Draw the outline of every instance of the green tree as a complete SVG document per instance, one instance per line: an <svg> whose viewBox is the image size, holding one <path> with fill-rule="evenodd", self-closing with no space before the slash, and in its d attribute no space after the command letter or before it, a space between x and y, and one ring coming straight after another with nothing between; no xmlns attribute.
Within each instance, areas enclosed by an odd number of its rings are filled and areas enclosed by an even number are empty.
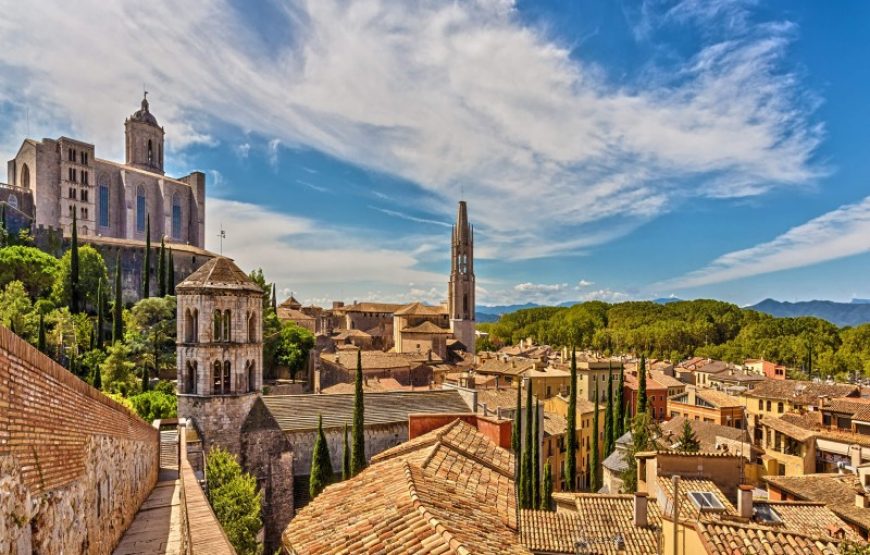
<svg viewBox="0 0 870 555"><path fill-rule="evenodd" d="M73 210L72 236L70 254L71 252L69 279L69 296L70 300L69 305L71 313L76 314L80 312L81 300L80 282L79 275L79 255L76 212Z"/></svg>
<svg viewBox="0 0 870 555"><path fill-rule="evenodd" d="M522 391L521 380L516 389L516 398L515 409L512 427L511 447L515 455L515 460L520 460L522 436L521 435L521 403Z"/></svg>
<svg viewBox="0 0 870 555"><path fill-rule="evenodd" d="M234 457L219 448L213 448L208 455L206 469L206 477L210 500L216 516L231 543L239 555L261 555L263 546L256 539L262 526L261 511L262 495L257 491L256 480L252 475L243 472ZM220 467L213 468L210 476L209 467Z"/></svg>
<svg viewBox="0 0 870 555"><path fill-rule="evenodd" d="M351 455L348 426L346 422L344 426L343 443L343 453L342 476L342 480L347 480L352 476L351 469Z"/></svg>
<svg viewBox="0 0 870 555"><path fill-rule="evenodd" d="M131 361L132 355L129 346L119 340L107 349L107 357L101 366L102 376L101 381L104 390L125 396L129 393L138 390L137 382L134 371L135 369L135 363Z"/></svg>
<svg viewBox="0 0 870 555"><path fill-rule="evenodd" d="M599 482L600 453L599 440L600 433L599 406L599 397L598 388L596 387L594 399L594 408L592 432L592 437L591 450L592 448L590 467L590 491L597 492L601 486Z"/></svg>
<svg viewBox="0 0 870 555"><path fill-rule="evenodd" d="M104 310L105 304L103 284L103 280L101 279L98 284L97 299L97 311L96 330L95 347L99 349L103 349L104 329L105 324L104 321Z"/></svg>
<svg viewBox="0 0 870 555"><path fill-rule="evenodd" d="M40 312L39 317L38 339L37 346L38 350L46 354L46 336L44 320L44 315Z"/></svg>
<svg viewBox="0 0 870 555"><path fill-rule="evenodd" d="M121 266L120 255L116 255L114 282L114 297L112 313L113 315L112 340L113 343L123 340L123 306L122 297L121 274Z"/></svg>
<svg viewBox="0 0 870 555"><path fill-rule="evenodd" d="M616 427L614 421L614 412L613 399L614 395L613 386L613 381L612 364L608 361L608 372L607 393L605 419L604 443L604 451L605 457L610 455L613 451L615 447L615 437Z"/></svg>
<svg viewBox="0 0 870 555"><path fill-rule="evenodd" d="M168 294L167 283L166 251L165 242L165 238L161 235L161 241L159 250L157 271L158 283L158 294L160 297L164 297Z"/></svg>
<svg viewBox="0 0 870 555"><path fill-rule="evenodd" d="M292 379L295 380L298 372L307 366L309 352L314 347L315 341L314 335L307 329L290 322L282 326L274 353L275 359L277 363L288 368Z"/></svg>
<svg viewBox="0 0 870 555"><path fill-rule="evenodd" d="M0 287L5 287L9 282L17 280L23 283L29 295L33 298L41 297L49 294L54 283L59 269L59 260L37 248L17 245L0 248Z"/></svg>
<svg viewBox="0 0 870 555"><path fill-rule="evenodd" d="M678 439L678 445L677 450L681 452L692 453L700 451L700 443L688 419L684 419L681 433Z"/></svg>
<svg viewBox="0 0 870 555"><path fill-rule="evenodd" d="M355 380L354 411L353 415L352 432L351 474L355 476L361 472L366 466L364 431L364 410L363 387L363 374L361 356L361 351L357 352L357 364Z"/></svg>
<svg viewBox="0 0 870 555"><path fill-rule="evenodd" d="M150 422L159 419L175 418L177 415L177 397L173 394L168 394L162 391L150 390L128 397L136 413L145 421Z"/></svg>
<svg viewBox="0 0 870 555"><path fill-rule="evenodd" d="M566 442L565 468L564 470L566 491L573 491L576 486L576 459L577 445L576 434L577 378L576 351L572 345L571 350L571 362L570 371L569 394L567 413Z"/></svg>
<svg viewBox="0 0 870 555"><path fill-rule="evenodd" d="M92 374L91 383L93 387L99 390L102 390L102 375L101 368L98 364L92 368Z"/></svg>
<svg viewBox="0 0 870 555"><path fill-rule="evenodd" d="M627 468L622 474L624 493L634 493L637 489L637 462L635 457L639 453L656 449L656 439L659 435L658 427L648 412L639 412L631 421L632 442L626 455Z"/></svg>
<svg viewBox="0 0 870 555"><path fill-rule="evenodd" d="M176 362L175 340L176 336L176 297L165 296L139 300L126 314L125 328L127 329L124 340L130 348L131 357L143 379L143 390L145 390L145 376L155 375L159 377L162 370L174 369Z"/></svg>
<svg viewBox="0 0 870 555"><path fill-rule="evenodd" d="M641 355L638 372L638 387L636 407L636 413L646 412L648 401L647 397L645 356Z"/></svg>
<svg viewBox="0 0 870 555"><path fill-rule="evenodd" d="M539 509L548 511L552 510L553 504L552 496L553 490L552 473L549 458L545 463L544 468L543 485L543 489L539 507Z"/></svg>
<svg viewBox="0 0 870 555"><path fill-rule="evenodd" d="M312 463L309 482L309 495L312 500L317 497L324 488L329 485L333 478L333 471L328 446L322 426L322 415L319 414L317 436L313 449L312 456Z"/></svg>
<svg viewBox="0 0 870 555"><path fill-rule="evenodd" d="M30 330L30 324L28 316L32 313L32 303L22 282L18 281L11 281L0 293L0 322L21 337L32 337Z"/></svg>
<svg viewBox="0 0 870 555"><path fill-rule="evenodd" d="M539 506L541 501L542 495L541 473L540 464L540 443L539 416L540 405L538 400L536 400L535 409L532 422L532 434L533 438L532 451L532 487L533 491L532 498L532 504L531 508L535 508Z"/></svg>
<svg viewBox="0 0 870 555"><path fill-rule="evenodd" d="M275 283L272 283L271 292L271 304L272 312L277 313L277 304L276 291L276 287Z"/></svg>
<svg viewBox="0 0 870 555"><path fill-rule="evenodd" d="M627 430L626 427L626 417L627 419L624 396L624 375L625 373L622 364L620 364L619 373L619 377L616 395L616 414L615 423L616 431L614 435L616 439L624 435ZM614 449L616 444L614 439Z"/></svg>
<svg viewBox="0 0 870 555"><path fill-rule="evenodd" d="M73 267L77 267L78 277L74 278L78 284L79 310L86 310L95 309L97 305L97 294L100 281L108 281L106 266L102 256L96 249L89 245L84 245L75 249L69 249L60 260L58 270L51 294L52 300L56 306L67 306L74 314L72 297ZM73 264L73 257L78 260L77 264Z"/></svg>
<svg viewBox="0 0 870 555"><path fill-rule="evenodd" d="M528 509L534 507L534 465L533 461L534 449L534 443L533 433L534 429L533 418L533 412L532 391L531 382L527 380L526 391L526 415L525 438L525 448L523 452L522 491L522 507Z"/></svg>
<svg viewBox="0 0 870 555"><path fill-rule="evenodd" d="M5 201L0 207L0 247L4 247L8 245L9 241L9 234L7 222L6 207Z"/></svg>
<svg viewBox="0 0 870 555"><path fill-rule="evenodd" d="M144 258L142 270L142 288L141 299L149 298L150 294L151 255L150 221L150 214L146 214L146 245L144 254Z"/></svg>
<svg viewBox="0 0 870 555"><path fill-rule="evenodd" d="M168 257L167 280L168 294L174 296L175 294L175 287L176 283L174 263L174 258L171 246L168 251Z"/></svg>

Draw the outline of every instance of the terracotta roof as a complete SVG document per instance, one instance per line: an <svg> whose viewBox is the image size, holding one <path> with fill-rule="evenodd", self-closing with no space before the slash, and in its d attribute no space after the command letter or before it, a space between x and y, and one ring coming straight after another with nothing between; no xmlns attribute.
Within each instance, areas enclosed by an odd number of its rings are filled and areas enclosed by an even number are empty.
<svg viewBox="0 0 870 555"><path fill-rule="evenodd" d="M821 408L823 410L850 415L853 415L860 411L866 411L870 410L870 399L866 398L836 398L830 400L829 404Z"/></svg>
<svg viewBox="0 0 870 555"><path fill-rule="evenodd" d="M412 387L403 385L394 378L379 378L377 379L369 379L365 381L363 389L364 393L375 392L402 391L410 391ZM353 394L355 390L355 384L351 383L339 383L321 390L321 394Z"/></svg>
<svg viewBox="0 0 870 555"><path fill-rule="evenodd" d="M348 330L342 330L339 332L334 334L332 338L339 340L344 340L351 337L371 338L371 334L361 330L355 329ZM365 362L363 362L364 366L365 369Z"/></svg>
<svg viewBox="0 0 870 555"><path fill-rule="evenodd" d="M477 392L478 404L486 404L489 410L495 410L498 408L514 410L516 407L516 389L514 388L505 386L498 389L491 389L481 390ZM521 406L525 407L525 393L521 397Z"/></svg>
<svg viewBox="0 0 870 555"><path fill-rule="evenodd" d="M231 259L224 257L216 257L207 262L176 286L176 291L180 293L193 292L200 289L213 289L231 291L243 291L263 295L263 290L251 278L235 265Z"/></svg>
<svg viewBox="0 0 870 555"><path fill-rule="evenodd" d="M427 362L427 355L412 353L403 353L385 352L373 350L363 350L361 359L363 370L397 369L416 368ZM321 359L326 362L340 365L347 369L355 371L357 364L357 349L333 353L321 353ZM433 354L433 362L441 362L440 358Z"/></svg>
<svg viewBox="0 0 870 555"><path fill-rule="evenodd" d="M836 514L847 522L855 524L864 529L870 529L870 509L859 508L855 504L855 495L860 487L860 482L857 476L850 474L834 474L823 473L819 474L809 474L801 476L767 476L763 478L767 483L792 495L803 500L820 502L824 503Z"/></svg>
<svg viewBox="0 0 870 555"><path fill-rule="evenodd" d="M405 305L388 303L364 302L360 302L352 305L342 307L336 310L340 312L369 312L392 313Z"/></svg>
<svg viewBox="0 0 870 555"><path fill-rule="evenodd" d="M694 389L695 393L696 399L701 399L718 408L737 407L744 405L739 398L732 396L720 391L711 389ZM670 398L669 402L685 404L689 404L689 398L690 392L686 391Z"/></svg>
<svg viewBox="0 0 870 555"><path fill-rule="evenodd" d="M577 552L577 541L586 540L598 555L635 554L651 555L657 553L658 531L661 527L661 517L657 505L651 500L648 505L649 527L638 527L634 525L634 495L610 495L575 493L557 493L552 496L560 508L556 512L524 510L520 512L521 526L521 538L524 544L532 550L538 552L573 554ZM617 546L616 537L621 537L624 543L624 550L620 551Z"/></svg>
<svg viewBox="0 0 870 555"><path fill-rule="evenodd" d="M416 326L403 328L401 333L410 333L433 334L451 334L452 332L448 329L442 328L429 321L426 321Z"/></svg>
<svg viewBox="0 0 870 555"><path fill-rule="evenodd" d="M370 466L354 478L328 486L319 496L300 511L283 532L282 545L291 553L301 555L337 554L471 554L530 554L517 538L512 454L494 444L474 427L458 420L444 427L424 435L373 458Z"/></svg>
<svg viewBox="0 0 870 555"><path fill-rule="evenodd" d="M652 370L651 373L653 377L656 381L664 386L669 388L676 387L684 387L687 385L685 383L671 376L669 376L660 371Z"/></svg>
<svg viewBox="0 0 870 555"><path fill-rule="evenodd" d="M442 306L431 306L418 302L414 302L403 306L395 311L394 315L398 316L411 315L444 315L448 314L446 307Z"/></svg>
<svg viewBox="0 0 870 555"><path fill-rule="evenodd" d="M302 307L301 303L297 300L292 296L292 295L277 306L282 307L293 309L298 309Z"/></svg>
<svg viewBox="0 0 870 555"><path fill-rule="evenodd" d="M839 543L830 539L819 538L794 532L744 524L716 521L704 521L694 524L709 555L734 555L738 553L749 555L785 554L790 555L837 555L839 551Z"/></svg>
<svg viewBox="0 0 870 555"><path fill-rule="evenodd" d="M477 371L483 373L494 373L512 375L518 375L527 369L535 366L536 361L524 358L516 357L507 360L496 358L487 359L477 367Z"/></svg>
<svg viewBox="0 0 870 555"><path fill-rule="evenodd" d="M809 440L815 436L814 432L777 417L766 417L760 420L761 425L772 429L787 436L802 442Z"/></svg>
<svg viewBox="0 0 870 555"><path fill-rule="evenodd" d="M821 502L795 501L756 501L753 504L755 508L755 515L754 520L759 524L776 527L780 526L790 531L799 532L821 537L827 537L832 530L842 534L847 539L859 541L861 537L853 531L851 527ZM774 511L780 520L779 524L758 520L759 511L762 507Z"/></svg>
<svg viewBox="0 0 870 555"><path fill-rule="evenodd" d="M803 404L818 404L820 397L834 398L839 397L856 397L860 395L860 390L858 386L846 384L831 384L789 380L767 380L756 385L752 390L745 393L748 397L781 400L786 400Z"/></svg>
<svg viewBox="0 0 870 555"><path fill-rule="evenodd" d="M749 443L750 439L748 433L742 430L727 426L696 420L688 419L690 425L701 445L701 451L716 451L717 443L717 438L723 438L735 441L741 441ZM660 428L665 439L670 432L672 441L676 441L682 432L683 426L686 419L680 416L676 416L661 424Z"/></svg>
<svg viewBox="0 0 870 555"><path fill-rule="evenodd" d="M680 520L697 520L704 511L700 510L692 500L690 492L708 492L713 494L722 505L724 510L712 511L718 514L724 514L735 515L736 511L733 505L721 490L711 480L705 479L683 477L680 481L680 495L679 512ZM674 494L671 476L658 476L658 485L660 490L666 498L663 513L667 515L672 515L673 509L673 498Z"/></svg>
<svg viewBox="0 0 870 555"><path fill-rule="evenodd" d="M114 246L125 247L145 248L146 242L141 240L91 235L80 235L79 240L81 244L90 244ZM220 256L218 254L196 246L184 243L173 242L167 237L165 243L166 249L171 248L174 253L186 253L209 258ZM64 234L64 237L70 237L70 235Z"/></svg>
<svg viewBox="0 0 870 555"><path fill-rule="evenodd" d="M555 436L564 435L567 429L567 418L556 413L544 411L543 416L544 416L543 429L544 433L551 436ZM580 422L576 422L575 425L576 429L581 429L582 427Z"/></svg>
<svg viewBox="0 0 870 555"><path fill-rule="evenodd" d="M657 381L651 377L649 372L647 372L646 387L648 391L660 391L667 390L667 386ZM639 381L637 377L627 372L624 379L624 385L630 389L635 390L639 387Z"/></svg>
<svg viewBox="0 0 870 555"><path fill-rule="evenodd" d="M853 421L870 422L870 406L869 406L858 409L852 416Z"/></svg>
<svg viewBox="0 0 870 555"><path fill-rule="evenodd" d="M338 428L353 421L354 394L312 394L310 395L268 395L262 397L264 403L283 431L313 430L317 428L318 415L322 415L324 428ZM401 391L377 393L363 395L365 426L407 422L410 414L425 413L471 413L470 409L456 390L425 390L423 391Z"/></svg>
<svg viewBox="0 0 870 555"><path fill-rule="evenodd" d="M306 314L299 310L280 306L277 309L277 317L281 320L300 321L298 320L314 321L315 317Z"/></svg>

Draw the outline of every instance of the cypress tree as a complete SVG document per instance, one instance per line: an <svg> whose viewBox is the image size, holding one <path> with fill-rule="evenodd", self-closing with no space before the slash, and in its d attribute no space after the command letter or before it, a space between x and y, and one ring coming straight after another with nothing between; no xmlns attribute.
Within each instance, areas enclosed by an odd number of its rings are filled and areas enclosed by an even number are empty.
<svg viewBox="0 0 870 555"><path fill-rule="evenodd" d="M95 329L96 325L94 324L91 328L90 332L89 343L89 350L93 350L96 348Z"/></svg>
<svg viewBox="0 0 870 555"><path fill-rule="evenodd" d="M646 372L645 356L641 354L641 356L638 374L638 387L636 407L636 414L643 412L647 412L647 405Z"/></svg>
<svg viewBox="0 0 870 555"><path fill-rule="evenodd" d="M572 346L571 364L567 416L567 422L565 438L566 450L564 475L566 484L566 491L574 491L576 483L576 454L577 450L576 431L576 395L577 377L576 354L575 348Z"/></svg>
<svg viewBox="0 0 870 555"><path fill-rule="evenodd" d="M363 390L363 375L361 357L361 351L358 351L355 384L354 411L352 429L351 474L355 476L365 468L366 464L364 436L364 413Z"/></svg>
<svg viewBox="0 0 870 555"><path fill-rule="evenodd" d="M590 468L590 489L593 493L598 491L600 487L598 478L600 462L599 437L600 437L599 396L597 386L596 388L594 406L594 410L592 432L592 448Z"/></svg>
<svg viewBox="0 0 870 555"><path fill-rule="evenodd" d="M273 313L277 314L277 306L276 287L275 283L272 284L271 297L271 306Z"/></svg>
<svg viewBox="0 0 870 555"><path fill-rule="evenodd" d="M38 350L46 354L46 335L44 321L44 315L40 312L39 319L38 335L37 346Z"/></svg>
<svg viewBox="0 0 870 555"><path fill-rule="evenodd" d="M121 266L120 255L116 255L115 268L115 285L113 309L113 324L112 343L123 340L123 307L122 300L121 277Z"/></svg>
<svg viewBox="0 0 870 555"><path fill-rule="evenodd" d="M174 259L173 254L171 246L168 251L168 255L167 282L168 294L174 296L175 294L175 280Z"/></svg>
<svg viewBox="0 0 870 555"><path fill-rule="evenodd" d="M517 461L521 453L521 430L522 426L521 421L521 406L522 384L521 379L517 387L515 411L513 420L511 446Z"/></svg>
<svg viewBox="0 0 870 555"><path fill-rule="evenodd" d="M161 237L161 242L159 250L157 271L158 283L158 294L161 298L166 296L168 291L167 289L166 262L166 256L165 241L164 237Z"/></svg>
<svg viewBox="0 0 870 555"><path fill-rule="evenodd" d="M544 465L543 476L543 481L542 492L539 507L540 510L550 511L552 507L552 497L553 487L551 466L549 460L547 460Z"/></svg>
<svg viewBox="0 0 870 555"><path fill-rule="evenodd" d="M143 364L142 371L142 375L141 392L145 392L149 390L149 373L147 364Z"/></svg>
<svg viewBox="0 0 870 555"><path fill-rule="evenodd" d="M93 374L91 382L93 387L99 390L102 388L101 374L101 370L100 365L96 365L93 370Z"/></svg>
<svg viewBox="0 0 870 555"><path fill-rule="evenodd" d="M688 419L685 419L683 423L681 434L678 439L679 445L677 449L678 451L687 453L698 452L700 449L700 443Z"/></svg>
<svg viewBox="0 0 870 555"><path fill-rule="evenodd" d="M615 446L615 434L616 428L614 424L613 387L613 382L612 365L609 360L608 369L607 396L606 414L605 412L604 451L605 457L610 455L613 451Z"/></svg>
<svg viewBox="0 0 870 555"><path fill-rule="evenodd" d="M104 311L103 282L102 278L98 281L97 302L97 314L95 347L99 349L103 349Z"/></svg>
<svg viewBox="0 0 870 555"><path fill-rule="evenodd" d="M536 400L532 431L533 439L532 462L532 477L533 483L532 508L536 508L540 505L542 497L542 492L540 460L540 436L539 413L540 405L538 400Z"/></svg>
<svg viewBox="0 0 870 555"><path fill-rule="evenodd" d="M309 484L309 494L311 501L332 481L333 473L328 447L322 425L322 415L319 415L317 436L314 446L312 456L312 463Z"/></svg>
<svg viewBox="0 0 870 555"><path fill-rule="evenodd" d="M81 306L80 297L79 274L80 270L79 265L79 260L76 211L73 212L72 234L70 266L70 303L69 308L71 313L76 314L80 312Z"/></svg>
<svg viewBox="0 0 870 555"><path fill-rule="evenodd" d="M351 476L351 457L349 435L347 423L345 421L344 430L343 459L342 474L342 480L348 480Z"/></svg>
<svg viewBox="0 0 870 555"><path fill-rule="evenodd" d="M17 334L15 326L15 321L14 314L10 319L9 328L12 333Z"/></svg>
<svg viewBox="0 0 870 555"><path fill-rule="evenodd" d="M151 258L150 225L150 214L146 214L146 244L142 272L142 293L141 298L149 298L150 294L150 263Z"/></svg>
<svg viewBox="0 0 870 555"><path fill-rule="evenodd" d="M625 373L622 364L620 364L619 373L618 390L617 388L616 416L615 421L616 429L615 438L617 439L623 435L629 430L626 424L626 415L624 395L624 375ZM616 443L614 439L614 448Z"/></svg>
<svg viewBox="0 0 870 555"><path fill-rule="evenodd" d="M526 415L525 438L525 448L523 452L523 462L522 481L523 495L522 499L523 503L523 508L532 508L534 499L533 484L533 440L532 434L533 430L532 415L533 408L532 399L532 385L529 379L526 389Z"/></svg>

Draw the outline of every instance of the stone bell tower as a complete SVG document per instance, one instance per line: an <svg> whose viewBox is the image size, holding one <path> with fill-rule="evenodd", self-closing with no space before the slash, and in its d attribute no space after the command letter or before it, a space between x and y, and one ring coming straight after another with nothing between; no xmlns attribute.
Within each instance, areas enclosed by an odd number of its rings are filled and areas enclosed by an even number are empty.
<svg viewBox="0 0 870 555"><path fill-rule="evenodd" d="M239 454L241 426L262 388L262 308L263 290L228 258L217 257L206 263L176 286L177 310L178 417L191 419L203 436L203 445L207 451L211 444L218 444L234 453Z"/></svg>
<svg viewBox="0 0 870 555"><path fill-rule="evenodd" d="M473 267L473 228L468 222L466 201L459 201L456 223L453 227L451 254L451 270L448 293L448 308L451 330L458 341L464 345L469 353L475 353L475 279Z"/></svg>
<svg viewBox="0 0 870 555"><path fill-rule="evenodd" d="M126 164L147 171L160 174L164 174L163 156L164 152L164 130L158 123L155 116L150 113L146 90L141 103L141 108L125 120L126 156Z"/></svg>

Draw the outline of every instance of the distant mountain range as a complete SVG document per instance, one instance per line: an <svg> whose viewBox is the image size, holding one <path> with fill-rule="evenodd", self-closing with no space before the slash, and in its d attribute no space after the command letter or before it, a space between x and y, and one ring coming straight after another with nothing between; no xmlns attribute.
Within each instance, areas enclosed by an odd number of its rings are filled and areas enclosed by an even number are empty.
<svg viewBox="0 0 870 555"><path fill-rule="evenodd" d="M755 305L746 308L769 314L778 317L788 317L811 316L826 320L838 326L854 326L870 322L870 299L856 299L848 303L819 300L796 302L784 302L771 299L766 299ZM534 303L512 305L482 306L477 308L477 322L496 322L501 315L525 309L545 306ZM652 301L661 304L666 304L683 300L671 297L655 299ZM557 306L572 306L582 301L566 301Z"/></svg>
<svg viewBox="0 0 870 555"><path fill-rule="evenodd" d="M849 303L818 300L795 302L783 302L770 299L766 299L755 305L747 308L779 317L814 316L828 321L838 326L853 326L870 322L870 302L865 299L855 299Z"/></svg>

